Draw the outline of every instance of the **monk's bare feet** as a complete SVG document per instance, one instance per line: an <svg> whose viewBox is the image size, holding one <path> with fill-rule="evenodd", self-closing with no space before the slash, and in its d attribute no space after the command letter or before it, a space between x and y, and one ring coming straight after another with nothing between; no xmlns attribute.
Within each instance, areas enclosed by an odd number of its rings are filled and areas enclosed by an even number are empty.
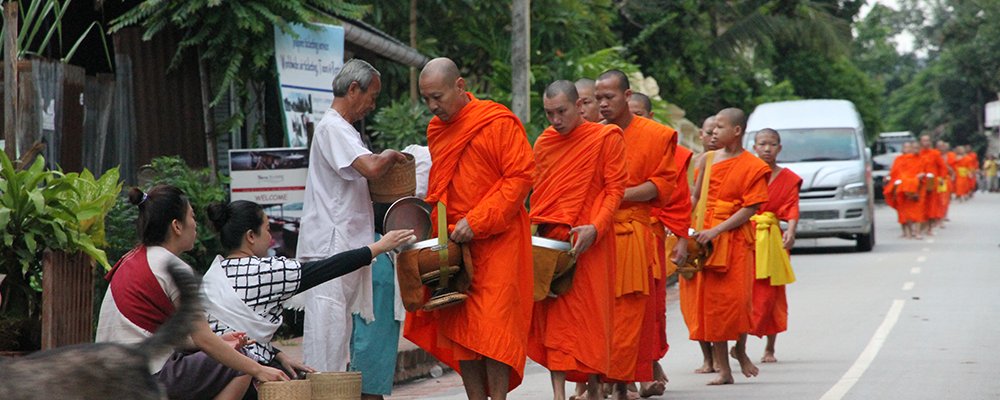
<svg viewBox="0 0 1000 400"><path fill-rule="evenodd" d="M734 384L734 379L731 372L719 371L719 376L714 380L710 381L707 385L719 385Z"/></svg>
<svg viewBox="0 0 1000 400"><path fill-rule="evenodd" d="M628 391L625 384L615 384L610 397L613 400L635 400L639 398L638 393Z"/></svg>
<svg viewBox="0 0 1000 400"><path fill-rule="evenodd" d="M760 361L763 363L776 363L777 361L772 351L765 351Z"/></svg>
<svg viewBox="0 0 1000 400"><path fill-rule="evenodd" d="M665 391L665 383L662 381L654 381L650 382L644 382L640 383L639 393L640 397L645 398L663 395Z"/></svg>
<svg viewBox="0 0 1000 400"><path fill-rule="evenodd" d="M699 374L705 374L717 372L717 371L714 367L712 362L710 360L706 360L701 367L694 370L694 373Z"/></svg>
<svg viewBox="0 0 1000 400"><path fill-rule="evenodd" d="M733 347L730 352L731 357L735 359L739 362L743 375L748 378L755 377L759 374L759 369L754 365L745 352L741 353L737 351L736 347Z"/></svg>

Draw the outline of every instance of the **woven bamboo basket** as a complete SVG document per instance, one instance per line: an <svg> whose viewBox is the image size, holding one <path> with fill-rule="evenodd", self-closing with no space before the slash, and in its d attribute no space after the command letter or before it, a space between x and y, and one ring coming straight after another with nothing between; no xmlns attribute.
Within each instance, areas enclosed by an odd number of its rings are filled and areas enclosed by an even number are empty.
<svg viewBox="0 0 1000 400"><path fill-rule="evenodd" d="M312 373L307 375L307 379L312 385L312 400L357 400L361 398L362 388L362 376L360 372L325 372L321 373Z"/></svg>
<svg viewBox="0 0 1000 400"><path fill-rule="evenodd" d="M311 382L304 380L292 380L290 381L281 381L265 382L258 387L258 398L261 400L310 400L312 397L312 387Z"/></svg>
<svg viewBox="0 0 1000 400"><path fill-rule="evenodd" d="M401 198L415 195L416 183L416 171L415 160L412 154L403 153L406 158L405 162L395 163L384 176L377 180L370 180L368 183L372 201L379 203L392 203Z"/></svg>

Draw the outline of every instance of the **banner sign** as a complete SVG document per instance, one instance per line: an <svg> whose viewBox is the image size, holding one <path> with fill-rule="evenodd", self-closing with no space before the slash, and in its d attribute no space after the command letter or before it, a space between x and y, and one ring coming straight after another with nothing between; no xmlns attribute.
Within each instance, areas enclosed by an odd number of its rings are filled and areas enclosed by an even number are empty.
<svg viewBox="0 0 1000 400"><path fill-rule="evenodd" d="M263 206L274 205L288 206L297 202L300 206L303 201L308 169L308 148L279 148L230 150L230 155L231 201L246 200L255 202Z"/></svg>
<svg viewBox="0 0 1000 400"><path fill-rule="evenodd" d="M306 147L314 126L333 102L332 81L343 65L344 49L344 32L343 27L319 24L314 24L310 27L293 24L294 35L286 34L275 26L275 55L288 143L290 147Z"/></svg>

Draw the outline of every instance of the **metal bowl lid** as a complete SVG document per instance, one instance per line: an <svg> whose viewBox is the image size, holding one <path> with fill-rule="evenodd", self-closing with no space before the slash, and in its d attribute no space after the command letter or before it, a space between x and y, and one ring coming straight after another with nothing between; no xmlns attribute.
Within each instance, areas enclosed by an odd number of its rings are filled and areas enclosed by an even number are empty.
<svg viewBox="0 0 1000 400"><path fill-rule="evenodd" d="M533 246L552 249L562 251L570 251L572 247L569 242L560 241L536 236L532 236L531 240Z"/></svg>
<svg viewBox="0 0 1000 400"><path fill-rule="evenodd" d="M402 198L393 202L386 212L383 222L384 230L387 232L394 230L405 229L412 229L418 241L422 241L430 238L432 227L429 210L430 206L420 198L410 196Z"/></svg>

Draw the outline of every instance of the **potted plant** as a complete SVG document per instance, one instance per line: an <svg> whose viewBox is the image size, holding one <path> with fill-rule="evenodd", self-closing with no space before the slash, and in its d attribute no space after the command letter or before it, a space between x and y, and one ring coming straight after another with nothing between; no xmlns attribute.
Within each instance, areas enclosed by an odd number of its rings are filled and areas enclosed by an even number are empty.
<svg viewBox="0 0 1000 400"><path fill-rule="evenodd" d="M106 254L98 247L104 245L104 219L121 189L117 168L108 171L98 180L89 171L67 174L57 170L46 170L44 158L38 156L28 168L18 169L5 154L0 154L0 274L6 275L0 287L0 350L35 350L40 345L42 289L42 261L46 250L66 252L70 254L83 253L91 259L90 266L99 265L105 269L110 269Z"/></svg>

